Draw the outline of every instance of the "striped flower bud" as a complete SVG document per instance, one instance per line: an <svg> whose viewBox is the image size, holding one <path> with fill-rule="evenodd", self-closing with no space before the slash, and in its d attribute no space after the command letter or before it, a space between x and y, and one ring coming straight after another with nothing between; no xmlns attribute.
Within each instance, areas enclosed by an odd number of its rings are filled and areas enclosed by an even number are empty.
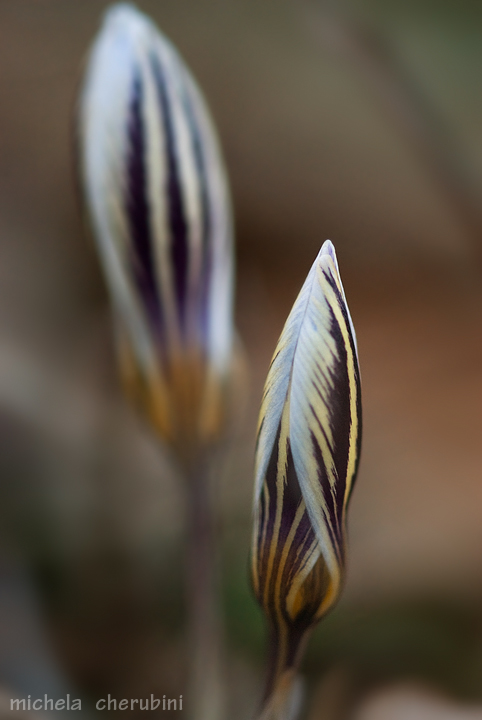
<svg viewBox="0 0 482 720"><path fill-rule="evenodd" d="M345 527L347 505L357 470L361 439L361 398L356 339L340 277L334 248L330 241L326 241L320 250L283 329L267 377L259 420L255 475L255 515L252 554L252 574L255 593L270 622L273 635L273 661L271 685L285 672L296 667L299 660L300 644L307 631L334 605L340 593L344 571L346 546Z"/></svg>
<svg viewBox="0 0 482 720"><path fill-rule="evenodd" d="M81 171L86 202L106 277L114 310L121 371L127 391L167 442L181 450L210 441L220 434L226 409L226 382L231 366L233 273L232 228L228 188L216 135L201 93L176 50L148 18L128 4L118 4L108 11L90 54L80 104Z"/></svg>

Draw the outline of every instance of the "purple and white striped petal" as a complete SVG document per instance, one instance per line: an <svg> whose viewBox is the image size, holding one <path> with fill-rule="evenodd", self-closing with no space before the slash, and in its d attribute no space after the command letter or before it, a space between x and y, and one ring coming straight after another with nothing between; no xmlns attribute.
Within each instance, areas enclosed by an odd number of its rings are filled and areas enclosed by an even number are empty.
<svg viewBox="0 0 482 720"><path fill-rule="evenodd" d="M229 192L216 134L201 94L176 50L147 17L128 4L118 4L108 11L90 54L80 104L81 171L86 201L105 271L119 329L123 365L129 368L134 395L142 396L141 404L154 406L147 410L168 440L185 439L187 422L193 435L203 435L203 426L219 422L220 389L229 371L232 351L233 245Z"/></svg>
<svg viewBox="0 0 482 720"><path fill-rule="evenodd" d="M346 509L357 471L361 440L361 395L356 340L332 244L328 240L319 252L282 331L267 377L260 414L256 454L252 575L256 596L269 618L277 651L277 667L273 671L274 675L296 665L298 652L303 635L335 604L341 590L344 572L346 545L345 535Z"/></svg>

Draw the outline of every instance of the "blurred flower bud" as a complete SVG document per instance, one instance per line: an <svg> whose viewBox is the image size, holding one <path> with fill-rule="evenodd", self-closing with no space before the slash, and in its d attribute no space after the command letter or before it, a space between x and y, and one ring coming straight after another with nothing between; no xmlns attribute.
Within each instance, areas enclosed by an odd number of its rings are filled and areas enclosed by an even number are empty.
<svg viewBox="0 0 482 720"><path fill-rule="evenodd" d="M267 377L259 420L255 476L255 514L252 556L252 574L255 593L269 620L273 635L273 664L271 681L297 665L302 641L307 632L335 603L340 593L344 571L346 546L345 531L346 509L357 471L361 439L361 396L356 340L340 277L334 248L330 241L325 241L314 263L288 318L278 343Z"/></svg>
<svg viewBox="0 0 482 720"><path fill-rule="evenodd" d="M114 308L121 371L128 395L139 405L163 438L182 451L217 438L222 428L226 409L226 383L232 360L233 241L229 195L216 135L200 91L176 50L147 17L128 4L118 4L108 11L90 54L80 104L81 171L85 197Z"/></svg>

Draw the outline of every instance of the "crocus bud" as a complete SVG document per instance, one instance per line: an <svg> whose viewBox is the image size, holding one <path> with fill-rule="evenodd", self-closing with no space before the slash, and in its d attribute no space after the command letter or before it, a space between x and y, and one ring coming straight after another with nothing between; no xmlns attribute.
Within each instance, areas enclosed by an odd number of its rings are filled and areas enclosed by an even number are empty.
<svg viewBox="0 0 482 720"><path fill-rule="evenodd" d="M346 548L345 526L347 505L357 470L361 439L361 396L356 340L340 277L334 248L329 240L322 247L291 311L279 340L266 381L259 420L255 475L255 515L252 554L252 574L255 593L270 622L273 636L272 684L297 665L302 641L308 631L335 603L340 593L344 572Z"/></svg>
<svg viewBox="0 0 482 720"><path fill-rule="evenodd" d="M226 384L232 357L232 306L233 284L232 227L228 188L214 127L199 90L177 51L147 17L128 4L118 4L108 11L89 57L80 103L81 173L87 208L104 268L114 310L121 371L127 391L168 443L185 453L189 447L210 442L220 434L226 410Z"/></svg>

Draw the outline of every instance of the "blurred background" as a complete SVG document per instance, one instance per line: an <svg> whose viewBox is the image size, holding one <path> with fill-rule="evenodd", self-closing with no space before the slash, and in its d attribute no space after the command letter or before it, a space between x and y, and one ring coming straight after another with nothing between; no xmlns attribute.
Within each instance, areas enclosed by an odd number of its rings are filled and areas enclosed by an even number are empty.
<svg viewBox="0 0 482 720"><path fill-rule="evenodd" d="M482 4L477 0L305 0L144 0L138 3L176 44L203 89L218 126L231 181L237 229L237 322L250 364L250 397L246 420L219 477L219 510L231 717L248 718L257 704L263 678L264 626L247 581L255 427L264 379L282 324L323 240L334 241L358 339L363 386L364 432L362 462L349 517L350 556L346 589L341 603L313 635L305 664L309 718L482 718L482 192ZM123 401L117 380L107 296L91 239L85 229L76 190L74 115L82 64L107 3L99 0L0 0L0 717L8 717L9 698L27 696L82 697L85 716L107 692L118 699L182 694L184 665L182 564L184 524L181 488L152 435Z"/></svg>

